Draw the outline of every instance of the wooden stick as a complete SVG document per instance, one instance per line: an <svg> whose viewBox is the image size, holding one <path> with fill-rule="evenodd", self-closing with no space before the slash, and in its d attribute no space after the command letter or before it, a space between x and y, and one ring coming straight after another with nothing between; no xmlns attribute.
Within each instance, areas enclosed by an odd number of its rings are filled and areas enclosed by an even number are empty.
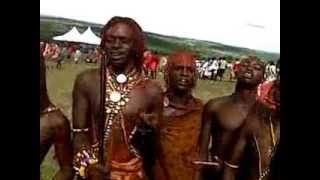
<svg viewBox="0 0 320 180"><path fill-rule="evenodd" d="M106 67L106 57L104 54L102 58L101 57L100 74L100 96L101 94L100 101L100 106L101 118L99 122L97 123L98 125L99 132L100 136L99 147L99 159L103 164L104 154L104 130L106 114L105 113L105 85Z"/></svg>

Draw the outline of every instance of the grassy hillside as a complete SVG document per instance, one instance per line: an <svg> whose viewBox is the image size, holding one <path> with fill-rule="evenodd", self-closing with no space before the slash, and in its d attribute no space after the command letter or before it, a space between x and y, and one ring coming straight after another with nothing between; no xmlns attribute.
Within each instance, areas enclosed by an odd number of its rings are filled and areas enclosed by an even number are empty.
<svg viewBox="0 0 320 180"><path fill-rule="evenodd" d="M145 32L146 34L148 47L153 50L157 51L162 54L167 54L174 50L181 49L190 51L194 51L202 57L206 57L219 55L223 55L233 57L238 57L242 55L256 55L261 58L268 61L278 59L279 54L244 48L226 45L220 43L198 40L187 38L168 36L158 34L149 32ZM69 30L74 26L76 26L80 32L84 32L87 27L91 26L94 33L99 36L101 29L104 25L87 22L69 19L40 15L40 40L50 40L54 36L61 35Z"/></svg>

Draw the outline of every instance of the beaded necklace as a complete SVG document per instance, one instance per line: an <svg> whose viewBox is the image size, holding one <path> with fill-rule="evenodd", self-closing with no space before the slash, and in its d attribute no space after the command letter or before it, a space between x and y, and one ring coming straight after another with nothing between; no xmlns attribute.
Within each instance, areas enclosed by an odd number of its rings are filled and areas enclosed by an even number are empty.
<svg viewBox="0 0 320 180"><path fill-rule="evenodd" d="M109 142L110 136L114 122L116 121L120 121L120 123L125 141L128 146L130 151L137 155L136 151L131 145L130 141L136 131L136 128L133 129L129 136L127 136L124 122L123 111L124 108L130 99L129 94L136 85L141 82L145 78L142 78L141 74L136 71L137 70L132 70L127 76L123 74L117 75L118 76L112 75L108 70L106 73L106 89L105 108L106 114L104 132L103 143L104 141L103 148Z"/></svg>

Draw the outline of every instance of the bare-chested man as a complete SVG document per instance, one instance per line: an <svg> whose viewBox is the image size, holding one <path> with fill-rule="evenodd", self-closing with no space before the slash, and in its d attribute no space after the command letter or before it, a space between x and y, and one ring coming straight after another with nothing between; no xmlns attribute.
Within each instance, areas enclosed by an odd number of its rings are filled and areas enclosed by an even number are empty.
<svg viewBox="0 0 320 180"><path fill-rule="evenodd" d="M141 28L133 19L124 17L113 17L105 26L102 31L102 39L100 47L103 53L103 59L101 70L95 69L84 72L78 75L74 86L73 95L73 116L74 150L75 154L74 167L78 175L84 178L91 179L112 179L119 180L123 179L132 180L142 180L146 178L143 166L143 158L138 150L133 144L135 133L142 126L146 124L153 126L156 130L157 122L161 121L163 108L163 96L161 86L150 80L146 80L142 72L143 52L145 48L144 34ZM144 141L141 138L137 141Z"/></svg>
<svg viewBox="0 0 320 180"><path fill-rule="evenodd" d="M197 78L196 73L195 55L185 52L175 52L170 55L165 70L165 80L167 87L164 100L164 119L160 127L160 135L157 141L158 145L156 159L155 170L155 180L193 180L195 176L196 167L193 163L197 156L197 150L198 138L201 126L201 117L203 104L200 99L193 97L192 90L195 87Z"/></svg>
<svg viewBox="0 0 320 180"><path fill-rule="evenodd" d="M237 136L237 140L233 144L231 153L226 158L227 165L231 164L234 166L225 166L223 180L230 180L238 179L249 180L269 180L275 178L270 175L274 172L270 172L270 163L278 146L280 138L280 72L267 93L261 100L256 102L246 119L245 123Z"/></svg>
<svg viewBox="0 0 320 180"><path fill-rule="evenodd" d="M56 175L55 175L54 179L59 179L70 180L73 178L72 161L72 147L70 137L70 127L69 122L59 109L52 104L47 94L45 70L46 69L44 60L43 55L43 51L40 51L40 165L52 145L54 145L55 149L55 153L59 164L60 169Z"/></svg>
<svg viewBox="0 0 320 180"><path fill-rule="evenodd" d="M220 179L222 174L221 168L222 169L224 162L226 153L228 150L229 145L233 143L233 138L243 124L246 117L250 109L256 100L257 88L259 84L263 81L264 69L264 63L254 56L240 58L241 60L239 71L237 75L237 80L235 91L232 95L213 99L208 102L205 106L202 119L202 126L200 138L200 161L211 161L218 164L210 166L205 166L202 168L204 179L213 179L215 178ZM212 139L212 145L210 151L208 148L210 139L210 136ZM200 174L199 172L197 179L200 179ZM208 149L210 153L208 153Z"/></svg>

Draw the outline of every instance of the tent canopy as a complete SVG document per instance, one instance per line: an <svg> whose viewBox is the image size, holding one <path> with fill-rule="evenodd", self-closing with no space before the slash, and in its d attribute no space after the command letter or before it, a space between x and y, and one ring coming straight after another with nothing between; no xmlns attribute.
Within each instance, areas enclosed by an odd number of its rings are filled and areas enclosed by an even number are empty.
<svg viewBox="0 0 320 180"><path fill-rule="evenodd" d="M77 29L76 27L73 27L71 30L66 33L62 35L53 37L54 40L62 41L77 42L81 42L80 39L81 35Z"/></svg>
<svg viewBox="0 0 320 180"><path fill-rule="evenodd" d="M79 40L84 43L98 45L100 44L101 39L95 35L92 31L90 26L89 26L86 31L82 34L81 35Z"/></svg>

